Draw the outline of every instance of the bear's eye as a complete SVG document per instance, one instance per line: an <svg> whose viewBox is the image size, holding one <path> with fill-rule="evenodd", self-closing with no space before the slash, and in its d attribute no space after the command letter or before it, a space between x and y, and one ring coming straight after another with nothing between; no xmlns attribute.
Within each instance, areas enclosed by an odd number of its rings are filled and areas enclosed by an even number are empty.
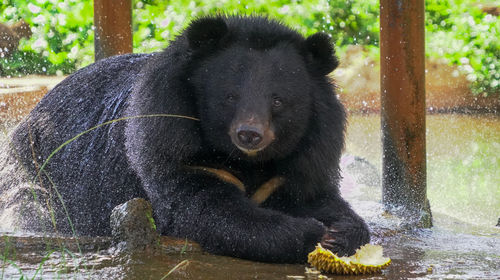
<svg viewBox="0 0 500 280"><path fill-rule="evenodd" d="M277 108L282 106L282 102L280 98L276 97L275 98L274 96L273 101L272 103L273 107Z"/></svg>
<svg viewBox="0 0 500 280"><path fill-rule="evenodd" d="M235 101L235 96L232 94L230 94L226 96L226 100L231 103Z"/></svg>

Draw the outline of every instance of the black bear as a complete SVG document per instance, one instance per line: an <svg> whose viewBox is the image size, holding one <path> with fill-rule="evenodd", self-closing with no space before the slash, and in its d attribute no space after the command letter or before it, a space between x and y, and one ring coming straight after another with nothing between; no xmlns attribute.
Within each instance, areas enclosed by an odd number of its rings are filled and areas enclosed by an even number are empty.
<svg viewBox="0 0 500 280"><path fill-rule="evenodd" d="M342 255L352 254L359 246L369 242L369 232L366 224L339 195L339 160L344 143L345 113L335 93L335 87L326 75L339 65L327 34L317 33L306 38L280 23L263 17L220 16L198 18L161 53L121 55L100 61L76 72L50 91L11 135L16 157L21 161L38 187L38 199L50 204L51 218L58 232L68 233L73 230L80 235L110 235L109 216L113 207L135 197L144 197L152 203L157 227L161 234L191 239L201 244L208 252L254 260L274 262L302 262L318 242ZM111 120L117 121L96 127Z"/></svg>

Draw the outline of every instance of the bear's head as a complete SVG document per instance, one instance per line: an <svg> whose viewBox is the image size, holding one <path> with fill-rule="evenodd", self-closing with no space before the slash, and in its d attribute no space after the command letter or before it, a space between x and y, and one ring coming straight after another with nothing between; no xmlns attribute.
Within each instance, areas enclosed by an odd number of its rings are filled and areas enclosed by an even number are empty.
<svg viewBox="0 0 500 280"><path fill-rule="evenodd" d="M213 17L198 19L191 24L186 33L192 55L196 62L191 79L196 95L199 116L202 123L203 136L214 150L239 157L246 156L250 159L263 160L283 158L293 152L307 133L317 113L316 103L326 89L326 94L333 94L326 75L336 68L338 63L327 35L318 33L306 38L277 22L258 17L238 18Z"/></svg>

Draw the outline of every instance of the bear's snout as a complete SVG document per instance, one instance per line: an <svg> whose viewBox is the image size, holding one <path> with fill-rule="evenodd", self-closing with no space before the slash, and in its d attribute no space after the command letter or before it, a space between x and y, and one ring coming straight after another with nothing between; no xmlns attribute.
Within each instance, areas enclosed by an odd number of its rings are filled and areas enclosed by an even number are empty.
<svg viewBox="0 0 500 280"><path fill-rule="evenodd" d="M249 122L241 122L235 121L231 127L229 134L233 143L236 147L250 156L254 156L257 152L266 148L275 138L274 133L270 125L266 123L253 121Z"/></svg>
<svg viewBox="0 0 500 280"><path fill-rule="evenodd" d="M249 126L245 124L242 125L236 129L237 138L239 143L243 146L247 147L250 149L256 147L262 142L264 133L261 127L253 126Z"/></svg>

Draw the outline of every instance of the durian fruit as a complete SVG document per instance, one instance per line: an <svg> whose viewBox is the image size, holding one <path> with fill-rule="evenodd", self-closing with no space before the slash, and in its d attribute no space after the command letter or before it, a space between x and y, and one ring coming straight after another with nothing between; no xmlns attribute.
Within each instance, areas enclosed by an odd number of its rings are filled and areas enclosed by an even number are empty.
<svg viewBox="0 0 500 280"><path fill-rule="evenodd" d="M329 250L324 248L318 243L315 250L308 254L308 261L312 266L321 271L329 273L349 275L368 274L378 273L383 269L389 266L391 262L390 258L383 257L383 248L378 245L367 244L357 249L355 254L349 257L339 257Z"/></svg>

